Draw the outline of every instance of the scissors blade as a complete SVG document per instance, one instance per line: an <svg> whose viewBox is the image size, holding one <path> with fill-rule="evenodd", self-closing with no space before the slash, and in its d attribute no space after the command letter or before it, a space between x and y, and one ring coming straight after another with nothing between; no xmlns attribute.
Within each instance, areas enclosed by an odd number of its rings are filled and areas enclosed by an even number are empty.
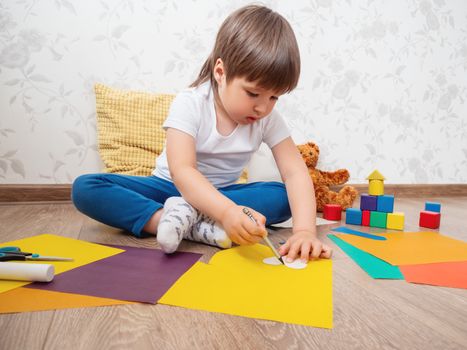
<svg viewBox="0 0 467 350"><path fill-rule="evenodd" d="M36 254L32 254L31 256L26 256L27 261L28 260L43 261L75 261L73 260L75 259L66 257L48 256L44 256Z"/></svg>

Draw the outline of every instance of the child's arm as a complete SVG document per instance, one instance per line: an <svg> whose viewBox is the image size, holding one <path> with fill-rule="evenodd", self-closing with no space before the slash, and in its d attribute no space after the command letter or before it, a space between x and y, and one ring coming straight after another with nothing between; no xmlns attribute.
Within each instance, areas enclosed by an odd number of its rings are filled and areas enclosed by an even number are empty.
<svg viewBox="0 0 467 350"><path fill-rule="evenodd" d="M292 260L300 256L301 260L315 259L319 257L330 258L332 252L330 248L324 244L317 238L316 225L316 203L314 189L312 181L309 175L308 170L298 150L291 138L289 137L272 148L272 151L283 181L286 187L293 220L293 234L285 244L280 249L280 254L283 255L287 254L288 258Z"/></svg>
<svg viewBox="0 0 467 350"><path fill-rule="evenodd" d="M266 220L264 216L250 208L249 209L260 225L257 225L250 220L248 216L243 213L243 207L238 205L222 194L197 170L196 161L196 149L195 139L190 135L177 129L169 128L167 132L166 146L167 158L172 180L177 188L185 199L192 205L203 213L221 223L224 229L232 241L238 244L251 244L259 242L267 233L264 226Z"/></svg>

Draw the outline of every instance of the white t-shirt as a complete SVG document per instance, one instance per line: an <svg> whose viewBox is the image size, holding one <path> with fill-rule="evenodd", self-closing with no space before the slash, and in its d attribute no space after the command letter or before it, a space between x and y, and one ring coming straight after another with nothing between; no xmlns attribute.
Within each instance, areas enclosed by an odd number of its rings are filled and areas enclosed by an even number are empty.
<svg viewBox="0 0 467 350"><path fill-rule="evenodd" d="M172 103L168 116L163 125L163 129L172 128L180 130L194 137L196 144L197 169L217 188L224 187L236 183L252 155L259 147L263 141L271 148L291 135L281 116L274 109L270 115L251 124L245 125L238 125L230 135L224 136L217 131L213 91L210 82L206 82L195 88L188 88L178 94ZM166 152L166 148L156 159L156 167L152 175L171 181Z"/></svg>

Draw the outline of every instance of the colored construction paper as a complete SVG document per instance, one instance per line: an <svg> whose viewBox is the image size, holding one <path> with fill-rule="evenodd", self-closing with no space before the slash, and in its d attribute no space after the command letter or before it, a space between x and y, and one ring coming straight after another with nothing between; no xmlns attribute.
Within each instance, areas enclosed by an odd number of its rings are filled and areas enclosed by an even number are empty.
<svg viewBox="0 0 467 350"><path fill-rule="evenodd" d="M384 241L371 240L366 238L345 234L337 234L335 235L350 244L387 262L393 265L403 265L422 264L440 262L467 261L467 243L448 237L436 232L390 232L382 235L388 239Z"/></svg>
<svg viewBox="0 0 467 350"><path fill-rule="evenodd" d="M270 225L275 228L291 228L293 227L292 218L289 219L283 222L275 224ZM316 226L334 224L339 221L333 221L325 219L321 217L316 217Z"/></svg>
<svg viewBox="0 0 467 350"><path fill-rule="evenodd" d="M367 233L355 230L342 226L341 227L335 228L332 229L332 231L349 234L358 236L371 239L378 240L385 240L387 239L383 236L380 236Z"/></svg>
<svg viewBox="0 0 467 350"><path fill-rule="evenodd" d="M467 289L467 261L463 261L461 262L451 262L413 265L402 265L400 268L406 280L411 283L426 284L438 286Z"/></svg>
<svg viewBox="0 0 467 350"><path fill-rule="evenodd" d="M331 234L327 236L329 238L337 245L369 275L373 278L378 279L405 279L398 267L390 264L349 244L337 237Z"/></svg>
<svg viewBox="0 0 467 350"><path fill-rule="evenodd" d="M52 264L55 268L55 275L93 262L111 256L121 253L123 250L115 248L87 242L70 238L48 234L43 234L27 238L3 243L0 244L0 247L11 246L18 246L23 251L39 254L45 256L54 256L69 257L74 259L74 261L34 261L20 262L29 264L42 263ZM31 283L32 282L10 281L0 280L0 293L20 287Z"/></svg>
<svg viewBox="0 0 467 350"><path fill-rule="evenodd" d="M18 288L2 293L0 297L0 314L49 310L73 308L93 307L102 306L133 304L132 302L86 296L82 295L47 291L25 288Z"/></svg>
<svg viewBox="0 0 467 350"><path fill-rule="evenodd" d="M124 250L123 253L86 265L55 277L53 281L49 283L36 282L27 286L27 288L72 293L106 298L151 303L155 303L173 284L184 273L200 258L202 254L182 252L178 252L168 255L161 250L123 246L112 246Z"/></svg>
<svg viewBox="0 0 467 350"><path fill-rule="evenodd" d="M305 269L297 270L289 268L283 265L274 266L263 263L263 259L273 256L270 248L259 244L248 246L241 246L219 252L214 255L209 264L198 262L174 284L172 288L160 299L158 303L195 309L261 319L326 328L332 328L332 261L325 259L309 262Z"/></svg>

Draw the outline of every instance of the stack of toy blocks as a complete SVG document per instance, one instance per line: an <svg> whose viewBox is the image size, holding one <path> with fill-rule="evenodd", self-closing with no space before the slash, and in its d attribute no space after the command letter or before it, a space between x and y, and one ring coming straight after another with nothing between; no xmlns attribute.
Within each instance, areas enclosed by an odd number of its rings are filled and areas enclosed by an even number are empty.
<svg viewBox="0 0 467 350"><path fill-rule="evenodd" d="M427 228L435 229L439 228L441 215L441 204L434 202L425 202L425 210L420 212L419 226Z"/></svg>
<svg viewBox="0 0 467 350"><path fill-rule="evenodd" d="M368 176L369 184L368 194L361 194L360 209L350 208L346 210L346 223L349 224L366 226L384 228L398 230L403 230L404 224L404 213L398 212L394 213L394 195L384 195L384 177L376 170Z"/></svg>

